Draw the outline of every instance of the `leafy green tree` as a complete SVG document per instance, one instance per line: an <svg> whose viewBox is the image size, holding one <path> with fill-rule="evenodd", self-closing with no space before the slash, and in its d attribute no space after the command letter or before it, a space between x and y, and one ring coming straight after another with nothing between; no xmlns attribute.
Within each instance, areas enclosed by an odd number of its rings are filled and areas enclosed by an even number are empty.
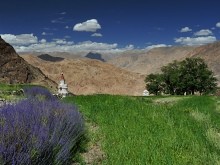
<svg viewBox="0 0 220 165"><path fill-rule="evenodd" d="M150 93L154 93L156 96L159 93L163 92L171 94L183 95L184 93L191 94L195 94L195 92L199 92L200 94L209 93L214 93L217 87L217 79L215 78L213 73L208 67L204 60L200 58L187 58L184 60L179 62L175 61L161 68L162 74L151 74L147 76L145 80L146 84L146 88L148 89Z"/></svg>
<svg viewBox="0 0 220 165"><path fill-rule="evenodd" d="M164 88L163 77L161 74L150 74L145 78L146 86L146 87L150 93L157 95L161 93L162 92Z"/></svg>
<svg viewBox="0 0 220 165"><path fill-rule="evenodd" d="M185 60L180 63L181 67L180 71L181 73L180 80L181 78L182 83L184 86L185 92L187 92L193 94L196 92L199 92L200 94L214 92L217 86L217 82L216 84L217 79L214 77L214 73L210 70L209 70L207 65L202 58L186 58Z"/></svg>
<svg viewBox="0 0 220 165"><path fill-rule="evenodd" d="M180 66L178 61L177 63L176 59L174 62L167 65L168 66L163 66L161 69L163 77L163 78L165 85L166 93L175 94L179 89L181 84L179 83L181 83L179 79L180 77Z"/></svg>

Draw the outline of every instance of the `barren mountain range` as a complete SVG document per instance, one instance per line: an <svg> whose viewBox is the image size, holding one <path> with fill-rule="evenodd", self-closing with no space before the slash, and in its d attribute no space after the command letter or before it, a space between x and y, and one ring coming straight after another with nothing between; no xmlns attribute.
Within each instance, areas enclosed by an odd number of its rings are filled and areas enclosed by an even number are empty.
<svg viewBox="0 0 220 165"><path fill-rule="evenodd" d="M108 62L116 66L133 72L140 73L146 75L152 73L159 72L161 67L165 65L166 65L174 60L181 60L185 58L188 53L195 49L195 47L185 47L181 46L177 47L173 46L175 47L161 47L152 49L146 52L142 51L143 52L140 51L126 52L117 57L113 58L110 60Z"/></svg>
<svg viewBox="0 0 220 165"><path fill-rule="evenodd" d="M144 80L147 74L160 72L160 68L165 65L166 65L174 60L182 60L188 57L200 57L204 59L210 68L215 74L219 81L220 79L220 69L219 65L220 59L220 42L214 43L197 47L189 46L181 46L167 47L155 48L149 51L128 51L121 54L115 55L107 58L107 54L103 54L100 58L105 60L107 62L103 62L99 60L93 60L88 58L88 56L73 56L72 59L68 58L62 61L58 62L53 62L45 61L40 59L35 56L28 55L22 56L25 60L29 62L30 64L40 68L48 77L57 82L59 81L59 76L62 71L66 77L66 80L69 85L69 89L72 93L77 94L86 94L103 93L114 94L137 95L141 95L145 87Z"/></svg>
<svg viewBox="0 0 220 165"><path fill-rule="evenodd" d="M60 58L53 58L55 57L59 57L59 53L57 52L45 56L27 55L22 55L18 56L13 47L0 38L0 53L1 59L0 64L1 68L0 73L0 82L13 83L33 83L47 86L55 89L60 79L60 74L63 72L70 91L74 94L107 94L138 95L142 95L142 92L145 88L144 78L145 78L147 74L160 72L160 68L165 65L166 65L174 60L182 60L187 57L200 57L204 59L210 68L215 74L218 79L218 84L220 81L220 69L219 65L220 61L220 42L217 42L197 47L187 46L179 46L155 48L148 51L134 50L112 55L104 54L98 54L98 55L90 53L87 57L85 53L72 55L74 54L69 53L63 57L63 53L60 53L60 57L65 59L60 60ZM99 57L99 60L90 59Z"/></svg>
<svg viewBox="0 0 220 165"><path fill-rule="evenodd" d="M22 57L32 65L39 67L49 78L59 83L60 75L63 71L65 78L66 82L69 86L68 90L74 94L110 94L137 95L141 95L143 90L145 89L144 76L137 73L133 73L116 67L111 64L104 63L98 60L84 59L65 59L59 62L51 62L42 60L35 56L31 55L22 55Z"/></svg>

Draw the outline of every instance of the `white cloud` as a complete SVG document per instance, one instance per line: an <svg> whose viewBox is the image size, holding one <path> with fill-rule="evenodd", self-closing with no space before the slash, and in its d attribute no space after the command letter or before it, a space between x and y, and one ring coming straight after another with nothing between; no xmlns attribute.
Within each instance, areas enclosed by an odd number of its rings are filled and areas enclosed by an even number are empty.
<svg viewBox="0 0 220 165"><path fill-rule="evenodd" d="M216 22L216 27L220 28L220 22L218 22L217 24Z"/></svg>
<svg viewBox="0 0 220 165"><path fill-rule="evenodd" d="M99 29L101 29L101 27L97 20L95 19L90 19L92 20L88 20L85 22L81 23L77 23L73 28L74 31L82 31L91 32L95 32Z"/></svg>
<svg viewBox="0 0 220 165"><path fill-rule="evenodd" d="M151 45L146 47L145 50L149 50L154 48L165 47L170 47L172 45L160 44L154 44L156 45Z"/></svg>
<svg viewBox="0 0 220 165"><path fill-rule="evenodd" d="M118 48L118 44L116 43L108 44L110 43L103 43L88 41L77 43L72 42L74 41L69 41L65 38L61 39L53 39L53 40L49 42L45 39L44 38L39 40L38 39L37 37L32 34L23 34L19 35L7 34L1 34L2 38L7 42L13 46L17 52L68 52L90 52L111 53L116 53L123 52L125 51L134 49L134 46L131 44L121 48Z"/></svg>
<svg viewBox="0 0 220 165"><path fill-rule="evenodd" d="M1 34L1 37L7 42L13 45L18 45L18 46L22 45L26 45L38 43L38 38L32 34L22 34L18 35L8 34Z"/></svg>
<svg viewBox="0 0 220 165"><path fill-rule="evenodd" d="M94 33L90 36L95 37L101 37L104 36L100 33Z"/></svg>
<svg viewBox="0 0 220 165"><path fill-rule="evenodd" d="M63 45L67 44L67 41L64 39L53 39L53 41L57 44L65 44Z"/></svg>
<svg viewBox="0 0 220 165"><path fill-rule="evenodd" d="M130 44L131 45L128 45L124 48L128 50L133 50L134 49L134 45Z"/></svg>
<svg viewBox="0 0 220 165"><path fill-rule="evenodd" d="M193 30L188 27L185 27L183 28L179 31L183 33L184 32L189 32Z"/></svg>
<svg viewBox="0 0 220 165"><path fill-rule="evenodd" d="M94 42L87 42L75 44L73 42L69 42L62 40L58 40L56 41L44 43L32 44L28 46L15 46L16 51L21 52L33 52L31 51L40 52L88 52L92 51L97 52L114 51L117 47L117 44L98 43Z"/></svg>
<svg viewBox="0 0 220 165"><path fill-rule="evenodd" d="M45 35L43 36L49 35L53 35L53 33L42 32L41 36L42 35Z"/></svg>
<svg viewBox="0 0 220 165"><path fill-rule="evenodd" d="M216 41L216 37L214 36L201 36L199 37L191 37L193 38L189 37L182 37L174 39L176 43L179 43L183 45L191 45L189 46L196 45L201 45L211 43Z"/></svg>
<svg viewBox="0 0 220 165"><path fill-rule="evenodd" d="M195 36L206 36L213 35L212 31L208 29L203 29L199 31L194 33Z"/></svg>
<svg viewBox="0 0 220 165"><path fill-rule="evenodd" d="M47 42L46 39L42 39L41 38L40 43L46 43Z"/></svg>

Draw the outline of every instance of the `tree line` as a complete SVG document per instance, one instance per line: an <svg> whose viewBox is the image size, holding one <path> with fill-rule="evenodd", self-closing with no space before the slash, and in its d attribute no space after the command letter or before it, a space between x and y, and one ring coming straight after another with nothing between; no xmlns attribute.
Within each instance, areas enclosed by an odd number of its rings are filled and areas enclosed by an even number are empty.
<svg viewBox="0 0 220 165"><path fill-rule="evenodd" d="M208 67L204 60L200 58L186 58L185 60L181 61L174 61L165 66L162 67L161 70L162 73L153 74L149 74L145 79L146 87L147 90L152 94L158 95L164 93L166 94L177 95L192 94L193 96L196 92L200 94L200 95L204 94L213 93L216 91L217 87L217 80L214 75L214 74Z"/></svg>

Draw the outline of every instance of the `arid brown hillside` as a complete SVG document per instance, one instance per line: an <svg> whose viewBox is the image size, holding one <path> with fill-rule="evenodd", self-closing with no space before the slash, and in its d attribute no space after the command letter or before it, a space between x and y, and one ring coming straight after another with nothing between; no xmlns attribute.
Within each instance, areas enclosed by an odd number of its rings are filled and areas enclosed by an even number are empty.
<svg viewBox="0 0 220 165"><path fill-rule="evenodd" d="M210 69L214 72L219 81L218 80L219 87L220 85L220 42L216 42L214 43L205 45L198 47L188 54L187 57L198 57L203 58L208 65Z"/></svg>
<svg viewBox="0 0 220 165"><path fill-rule="evenodd" d="M98 94L96 93L105 94L110 94L131 95L142 95L142 91L145 89L144 76L121 69L118 68L110 64L105 63L97 60L83 59L66 59L62 61L58 62L52 62L44 61L40 59L35 56L29 55L22 55L23 58L32 65L40 68L44 73L46 75L51 79L58 83L59 81L61 72L63 72L67 83L69 87L69 91L76 95L83 94Z"/></svg>
<svg viewBox="0 0 220 165"><path fill-rule="evenodd" d="M144 53L138 52L128 52L116 58L114 58L108 61L110 63L127 70L139 73L144 74L156 73L159 72L161 67L165 65L166 65L174 60L178 60L176 61L182 60L188 57L198 57L203 58L208 65L209 67L214 73L218 80L218 84L220 87L220 42L217 42L213 43L197 47L192 47L188 46L186 47L182 46L174 47L167 47L155 48L149 51Z"/></svg>
<svg viewBox="0 0 220 165"><path fill-rule="evenodd" d="M39 69L34 67L29 64L15 52L14 48L9 44L7 43L0 37L0 82L3 83L11 83L9 84L18 83L22 83L20 84L26 83L30 83L42 85L54 89L56 88L56 83L46 77Z"/></svg>
<svg viewBox="0 0 220 165"><path fill-rule="evenodd" d="M108 61L110 63L117 66L130 71L138 73L145 74L144 75L152 73L159 72L161 67L165 65L166 65L174 60L181 60L185 58L188 53L195 49L195 47L181 46L177 47L163 47L151 49L150 51L146 52L135 51L127 52L119 56Z"/></svg>

